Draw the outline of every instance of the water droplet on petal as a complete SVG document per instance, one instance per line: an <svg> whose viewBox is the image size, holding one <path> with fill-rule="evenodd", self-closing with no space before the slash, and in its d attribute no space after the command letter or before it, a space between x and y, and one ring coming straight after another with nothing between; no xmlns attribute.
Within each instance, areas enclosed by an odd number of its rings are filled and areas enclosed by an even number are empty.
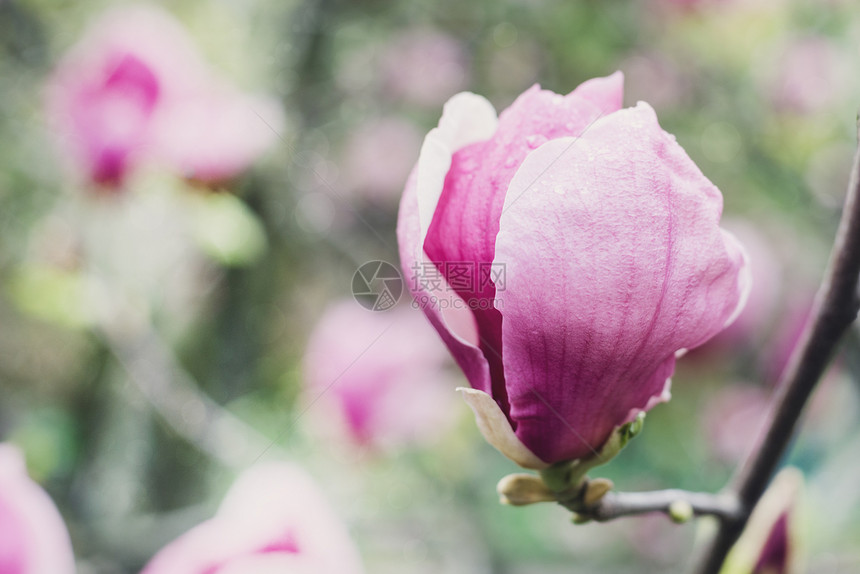
<svg viewBox="0 0 860 574"><path fill-rule="evenodd" d="M514 167L517 163L517 158L513 156L509 156L505 161L504 163L504 167L509 168L510 168Z"/></svg>
<svg viewBox="0 0 860 574"><path fill-rule="evenodd" d="M529 148L535 149L547 141L546 137L540 134L535 134L526 137L526 142Z"/></svg>

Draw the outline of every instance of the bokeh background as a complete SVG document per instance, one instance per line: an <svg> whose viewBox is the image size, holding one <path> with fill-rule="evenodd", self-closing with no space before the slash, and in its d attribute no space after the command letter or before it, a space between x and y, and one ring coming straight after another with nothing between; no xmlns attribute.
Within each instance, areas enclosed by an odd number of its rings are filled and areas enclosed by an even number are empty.
<svg viewBox="0 0 860 574"><path fill-rule="evenodd" d="M860 13L850 1L757 0L620 2L540 0L414 1L354 0L163 2L220 83L266 99L270 115L258 114L229 137L242 140L250 130L272 131L251 161L212 181L145 161L117 186L94 183L68 152L68 137L50 116L49 91L63 58L103 14L124 4L99 1L0 0L0 439L21 447L32 476L48 490L68 523L81 573L136 573L160 547L210 515L239 471L255 461L284 458L307 468L352 533L369 573L453 573L680 572L707 524L673 525L662 515L573 527L565 510L548 505L516 509L498 505L494 484L516 467L483 442L467 408L452 389L465 382L408 300L390 312L368 312L351 299L352 274L366 260L398 261L395 232L398 198L422 142L450 95L466 89L485 95L501 110L533 83L565 94L587 78L625 72L626 106L644 99L725 197L724 223L744 240L752 256L756 285L748 309L732 329L682 359L673 381L674 400L649 412L644 433L600 473L625 490L676 487L717 491L755 437L778 377L808 312L835 230L855 142L855 120L860 98ZM800 532L808 572L860 572L860 348L854 331L814 398L787 461L803 470L807 481Z"/></svg>

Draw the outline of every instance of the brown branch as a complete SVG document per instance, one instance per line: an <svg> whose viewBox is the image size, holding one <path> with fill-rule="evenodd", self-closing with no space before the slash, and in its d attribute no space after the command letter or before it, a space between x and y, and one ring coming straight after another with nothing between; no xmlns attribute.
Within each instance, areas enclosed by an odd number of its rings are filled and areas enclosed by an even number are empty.
<svg viewBox="0 0 860 574"><path fill-rule="evenodd" d="M717 536L706 553L697 572L701 574L718 574L728 552L742 532L751 511L763 493L793 435L803 408L834 354L840 340L856 318L860 303L857 292L860 273L860 147L855 153L847 195L837 236L825 276L816 297L811 317L781 379L774 405L769 414L766 434L749 455L732 482L732 490L737 493L744 510L740 519L722 521Z"/></svg>

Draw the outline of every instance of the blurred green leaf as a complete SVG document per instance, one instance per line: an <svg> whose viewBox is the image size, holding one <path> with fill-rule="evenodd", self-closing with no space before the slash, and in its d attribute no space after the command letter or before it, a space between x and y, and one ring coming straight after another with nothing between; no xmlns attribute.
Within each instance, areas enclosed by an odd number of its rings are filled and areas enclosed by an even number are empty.
<svg viewBox="0 0 860 574"><path fill-rule="evenodd" d="M87 305L87 286L85 278L79 274L38 264L25 264L12 275L7 286L7 291L11 299L24 311L44 320L69 328L84 328L92 326L95 318L92 308Z"/></svg>
<svg viewBox="0 0 860 574"><path fill-rule="evenodd" d="M204 252L218 262L227 266L243 266L253 263L265 252L267 245L265 232L259 219L241 200L227 192L193 196L192 202L192 231L194 239Z"/></svg>

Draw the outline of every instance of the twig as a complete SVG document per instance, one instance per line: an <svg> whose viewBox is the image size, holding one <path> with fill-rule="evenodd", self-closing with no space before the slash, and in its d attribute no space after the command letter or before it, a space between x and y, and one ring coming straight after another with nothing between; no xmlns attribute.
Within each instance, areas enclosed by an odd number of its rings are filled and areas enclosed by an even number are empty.
<svg viewBox="0 0 860 574"><path fill-rule="evenodd" d="M609 492L584 515L589 518L602 522L625 516L659 512L670 515L670 507L679 502L689 504L695 516L712 515L724 519L738 519L742 509L739 500L730 494L717 494L694 492L676 489L642 492Z"/></svg>
<svg viewBox="0 0 860 574"><path fill-rule="evenodd" d="M272 449L271 441L218 404L202 391L188 373L177 363L172 355L149 326L135 325L131 333L115 326L103 325L101 333L105 342L138 388L153 408L172 429L194 446L230 468L243 468L254 462L260 453Z"/></svg>
<svg viewBox="0 0 860 574"><path fill-rule="evenodd" d="M774 405L769 414L766 434L748 456L732 483L744 510L739 519L722 521L717 536L706 553L697 572L701 574L718 574L728 552L741 533L753 508L763 493L793 435L803 408L832 357L841 338L856 318L860 303L857 292L860 273L860 147L855 153L848 190L837 236L825 276L816 297L811 317L781 379Z"/></svg>

